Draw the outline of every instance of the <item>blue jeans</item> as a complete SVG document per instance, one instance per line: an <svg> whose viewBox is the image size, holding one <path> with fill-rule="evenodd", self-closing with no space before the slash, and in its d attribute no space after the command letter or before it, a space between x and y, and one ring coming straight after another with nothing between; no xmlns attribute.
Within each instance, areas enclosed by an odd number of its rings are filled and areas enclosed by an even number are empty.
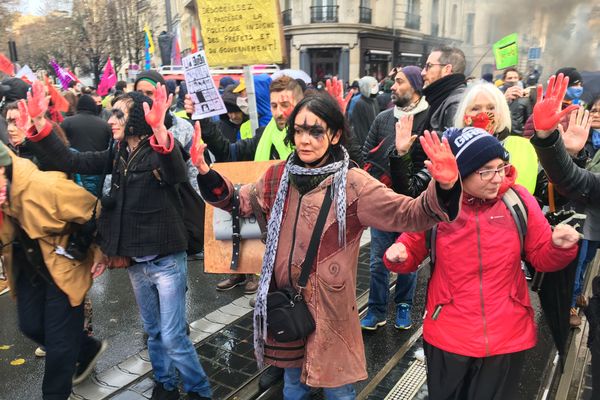
<svg viewBox="0 0 600 400"><path fill-rule="evenodd" d="M185 252L172 254L146 262L137 263L128 268L129 275L146 333L148 334L148 350L156 381L164 385L168 391L178 387L177 370L182 378L184 391L197 393L204 397L211 397L211 389L206 375L199 362L198 356L186 332L186 316L185 297L187 278L187 257Z"/></svg>
<svg viewBox="0 0 600 400"><path fill-rule="evenodd" d="M310 387L300 382L301 368L285 368L284 375L284 387L283 391L284 395L284 400L308 400L310 393ZM355 390L353 384L349 384L334 388L323 388L325 400L354 400L356 396Z"/></svg>
<svg viewBox="0 0 600 400"><path fill-rule="evenodd" d="M389 271L385 266L383 262L383 257L387 249L394 243L398 236L398 233L386 232L371 228L370 257L370 287L368 303L368 310L379 319L384 319L387 313L387 309L389 288ZM408 274L398 274L396 283L394 300L396 305L405 303L412 306L417 277L416 272Z"/></svg>
<svg viewBox="0 0 600 400"><path fill-rule="evenodd" d="M572 300L571 307L575 307L576 303L576 299L581 293L586 270L590 262L594 259L597 250L600 245L600 241L590 241L585 239L581 241L581 245L579 250L578 261L576 271L573 294Z"/></svg>

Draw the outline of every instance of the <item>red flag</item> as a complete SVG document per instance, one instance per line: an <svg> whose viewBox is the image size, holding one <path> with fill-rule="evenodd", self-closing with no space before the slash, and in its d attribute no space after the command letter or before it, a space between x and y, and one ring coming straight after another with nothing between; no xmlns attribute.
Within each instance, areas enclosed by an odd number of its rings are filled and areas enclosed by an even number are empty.
<svg viewBox="0 0 600 400"><path fill-rule="evenodd" d="M62 112L67 112L69 109L69 104L67 100L60 94L47 76L45 76L45 81L48 88L48 92L51 97L51 101L54 106L55 110Z"/></svg>
<svg viewBox="0 0 600 400"><path fill-rule="evenodd" d="M0 71L12 76L14 75L14 66L13 64L4 54L0 53Z"/></svg>
<svg viewBox="0 0 600 400"><path fill-rule="evenodd" d="M101 80L97 89L97 93L101 96L107 95L110 89L116 85L117 81L117 77L111 62L110 57L108 57Z"/></svg>
<svg viewBox="0 0 600 400"><path fill-rule="evenodd" d="M172 64L175 65L182 65L181 54L180 48L177 37L174 37L174 42L172 54Z"/></svg>
<svg viewBox="0 0 600 400"><path fill-rule="evenodd" d="M194 53L198 52L197 38L196 33L195 27L192 27L191 38L192 42L191 47L191 52Z"/></svg>

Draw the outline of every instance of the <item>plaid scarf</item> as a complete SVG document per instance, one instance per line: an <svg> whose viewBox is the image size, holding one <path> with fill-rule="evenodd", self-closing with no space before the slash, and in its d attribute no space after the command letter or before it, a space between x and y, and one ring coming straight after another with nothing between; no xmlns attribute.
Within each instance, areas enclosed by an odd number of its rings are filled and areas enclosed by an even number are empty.
<svg viewBox="0 0 600 400"><path fill-rule="evenodd" d="M267 335L267 297L276 256L285 201L287 194L290 174L297 175L334 175L332 185L332 193L338 225L338 239L340 246L346 246L346 181L349 162L349 156L345 148L341 147L344 156L343 160L332 163L319 168L306 168L295 164L297 156L295 152L289 157L284 170L270 214L268 224L266 245L254 311L254 344L256 359L260 369L264 364L264 345Z"/></svg>

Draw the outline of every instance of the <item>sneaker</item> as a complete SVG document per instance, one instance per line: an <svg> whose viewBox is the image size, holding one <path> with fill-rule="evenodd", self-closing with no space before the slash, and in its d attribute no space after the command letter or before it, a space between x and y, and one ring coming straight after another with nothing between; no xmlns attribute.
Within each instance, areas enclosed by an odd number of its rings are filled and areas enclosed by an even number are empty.
<svg viewBox="0 0 600 400"><path fill-rule="evenodd" d="M574 328L579 327L581 324L581 318L578 313L576 309L577 308L571 308L570 312L570 316L569 321L571 327Z"/></svg>
<svg viewBox="0 0 600 400"><path fill-rule="evenodd" d="M210 400L210 398L208 397L201 396L200 394L193 392L188 392L187 395L187 399L190 400Z"/></svg>
<svg viewBox="0 0 600 400"><path fill-rule="evenodd" d="M226 291L235 288L236 286L245 285L246 283L246 275L242 274L233 274L228 278L220 282L216 285L216 290L221 291Z"/></svg>
<svg viewBox="0 0 600 400"><path fill-rule="evenodd" d="M367 312L367 314L361 321L361 327L363 330L374 331L378 329L379 327L383 326L387 323L386 319L381 320L377 318L373 313Z"/></svg>
<svg viewBox="0 0 600 400"><path fill-rule="evenodd" d="M258 288L258 278L255 274L251 274L247 276L247 280L244 289L244 294L253 294L257 292Z"/></svg>
<svg viewBox="0 0 600 400"><path fill-rule="evenodd" d="M395 328L405 330L412 328L411 313L411 306L405 303L400 303L397 307L396 317L395 322Z"/></svg>
<svg viewBox="0 0 600 400"><path fill-rule="evenodd" d="M161 383L156 382L154 387L152 393L150 400L179 400L180 396L177 387L171 390L167 390Z"/></svg>
<svg viewBox="0 0 600 400"><path fill-rule="evenodd" d="M580 295L576 297L576 305L577 307L584 308L588 306L588 302L585 296L584 295Z"/></svg>
<svg viewBox="0 0 600 400"><path fill-rule="evenodd" d="M90 353L85 359L84 361L77 363L76 367L76 371L73 380L73 385L77 385L82 382L90 375L96 364L100 356L106 351L108 344L106 340L101 341L96 339L91 338L93 342L94 349Z"/></svg>
<svg viewBox="0 0 600 400"><path fill-rule="evenodd" d="M277 382L283 379L284 369L273 366L269 366L261 375L259 381L259 387L261 391L265 391L272 386Z"/></svg>
<svg viewBox="0 0 600 400"><path fill-rule="evenodd" d="M34 353L36 357L44 357L46 356L46 352L45 347L41 346L40 346L35 349Z"/></svg>

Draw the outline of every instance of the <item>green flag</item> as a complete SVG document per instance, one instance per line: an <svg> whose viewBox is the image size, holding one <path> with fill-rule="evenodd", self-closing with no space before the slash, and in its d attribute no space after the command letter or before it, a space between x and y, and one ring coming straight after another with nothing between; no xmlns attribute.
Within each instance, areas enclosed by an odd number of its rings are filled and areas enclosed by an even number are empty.
<svg viewBox="0 0 600 400"><path fill-rule="evenodd" d="M517 43L518 37L517 33L513 33L501 39L493 45L493 50L496 62L496 69L500 70L509 67L514 66L518 64L518 47Z"/></svg>

